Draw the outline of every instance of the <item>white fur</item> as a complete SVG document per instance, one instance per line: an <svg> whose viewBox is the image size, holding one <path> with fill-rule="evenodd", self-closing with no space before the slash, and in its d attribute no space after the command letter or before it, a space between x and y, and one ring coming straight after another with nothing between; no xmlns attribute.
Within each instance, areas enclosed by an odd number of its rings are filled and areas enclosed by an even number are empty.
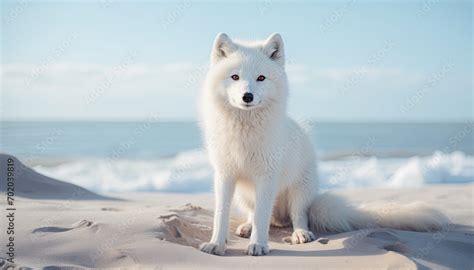
<svg viewBox="0 0 474 270"><path fill-rule="evenodd" d="M283 43L280 34L274 34L262 42L251 42L233 41L225 34L221 34L216 37L211 54L211 66L206 78L201 102L203 129L211 163L215 170L214 184L215 192L215 211L213 235L209 243L202 244L200 248L204 252L220 255L224 254L229 225L229 211L234 192L240 205L248 214L248 220L238 228L236 233L243 237L250 237L250 243L247 249L248 255L264 255L269 252L268 237L270 223L279 226L293 225L292 242L296 244L316 240L312 231L344 231L375 226L385 226L402 229L423 230L437 228L448 221L443 215L428 207L417 205L406 206L356 208L345 203L344 199L330 194L318 195L318 184L315 157L311 143L304 131L298 124L287 116L286 110L288 91ZM247 92L253 93L254 99L248 107L242 100L242 95ZM263 81L256 81L261 74L267 78ZM240 80L234 80L230 77L236 73Z"/></svg>

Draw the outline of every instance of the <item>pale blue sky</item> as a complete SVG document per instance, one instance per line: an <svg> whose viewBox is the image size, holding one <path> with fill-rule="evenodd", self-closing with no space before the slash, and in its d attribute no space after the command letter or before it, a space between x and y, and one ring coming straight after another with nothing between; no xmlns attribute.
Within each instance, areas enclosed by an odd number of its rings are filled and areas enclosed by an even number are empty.
<svg viewBox="0 0 474 270"><path fill-rule="evenodd" d="M34 2L2 1L2 115L4 119L118 119L145 118L155 114L163 120L184 119L195 119L199 86L214 37L219 32L226 32L232 37L244 39L263 39L273 32L281 32L285 42L291 91L290 100L290 113L295 116L323 120L431 121L466 120L473 119L472 42L472 2L433 1L413 2L373 2L353 1L349 2L289 3L268 1L233 3L179 1L174 3L105 1L87 2Z"/></svg>

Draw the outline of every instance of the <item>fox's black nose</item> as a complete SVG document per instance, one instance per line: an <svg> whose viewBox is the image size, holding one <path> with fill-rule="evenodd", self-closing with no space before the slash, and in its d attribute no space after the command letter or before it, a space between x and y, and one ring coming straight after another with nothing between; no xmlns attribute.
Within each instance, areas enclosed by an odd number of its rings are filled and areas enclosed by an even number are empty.
<svg viewBox="0 0 474 270"><path fill-rule="evenodd" d="M243 101L246 103L251 103L253 100L253 94L248 92L244 94L243 97Z"/></svg>

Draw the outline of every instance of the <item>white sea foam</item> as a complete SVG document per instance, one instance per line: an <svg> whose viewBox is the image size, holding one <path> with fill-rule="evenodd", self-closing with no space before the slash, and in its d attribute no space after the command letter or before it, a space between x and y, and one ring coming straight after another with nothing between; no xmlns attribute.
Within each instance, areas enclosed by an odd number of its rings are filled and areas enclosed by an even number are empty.
<svg viewBox="0 0 474 270"><path fill-rule="evenodd" d="M41 173L58 179L76 184L97 192L134 191L200 192L207 192L212 190L212 171L205 152L200 150L193 150L178 154L174 158L155 160L80 160L64 163L54 166L35 166L34 169ZM474 156L468 156L460 152L448 153L435 152L431 155L423 157L379 159L375 157L365 158L354 157L341 160L322 161L319 165L320 182L323 189L328 189L354 187L410 187L433 183L462 183L474 181Z"/></svg>

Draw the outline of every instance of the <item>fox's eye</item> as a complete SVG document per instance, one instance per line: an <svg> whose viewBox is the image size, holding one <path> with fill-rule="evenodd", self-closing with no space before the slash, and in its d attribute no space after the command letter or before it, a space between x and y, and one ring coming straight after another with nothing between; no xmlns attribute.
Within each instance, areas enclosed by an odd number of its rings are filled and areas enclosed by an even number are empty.
<svg viewBox="0 0 474 270"><path fill-rule="evenodd" d="M236 81L239 80L239 76L235 74L231 76L232 79Z"/></svg>
<svg viewBox="0 0 474 270"><path fill-rule="evenodd" d="M257 81L263 81L267 78L265 76L261 75L259 77L258 75Z"/></svg>

